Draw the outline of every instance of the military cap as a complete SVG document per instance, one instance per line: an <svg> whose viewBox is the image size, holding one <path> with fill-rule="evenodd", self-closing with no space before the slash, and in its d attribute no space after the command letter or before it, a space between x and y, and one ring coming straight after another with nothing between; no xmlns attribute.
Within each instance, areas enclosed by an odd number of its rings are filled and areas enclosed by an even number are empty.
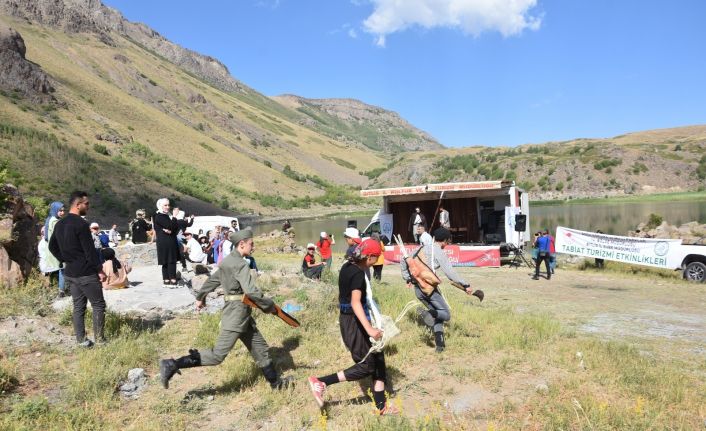
<svg viewBox="0 0 706 431"><path fill-rule="evenodd" d="M237 244L241 241L246 240L253 237L253 233L250 227L245 228L239 231L233 232L229 235L229 239L233 244L237 246Z"/></svg>

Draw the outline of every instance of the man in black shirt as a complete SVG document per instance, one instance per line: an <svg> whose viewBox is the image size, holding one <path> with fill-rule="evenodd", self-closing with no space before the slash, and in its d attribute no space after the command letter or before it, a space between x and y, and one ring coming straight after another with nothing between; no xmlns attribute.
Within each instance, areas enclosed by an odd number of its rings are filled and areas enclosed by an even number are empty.
<svg viewBox="0 0 706 431"><path fill-rule="evenodd" d="M91 347L95 343L86 337L84 323L87 301L90 301L93 311L93 328L96 341L103 341L104 318L106 305L103 295L101 283L105 278L95 250L89 225L82 217L87 214L90 203L86 192L74 191L69 200L70 212L56 224L49 246L51 253L64 263L64 275L73 300L73 325L76 338L81 347Z"/></svg>

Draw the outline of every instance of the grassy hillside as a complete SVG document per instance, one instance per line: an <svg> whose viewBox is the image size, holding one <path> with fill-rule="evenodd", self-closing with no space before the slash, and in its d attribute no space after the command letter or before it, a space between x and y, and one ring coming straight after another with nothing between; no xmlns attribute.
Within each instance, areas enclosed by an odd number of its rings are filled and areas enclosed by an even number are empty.
<svg viewBox="0 0 706 431"><path fill-rule="evenodd" d="M434 182L511 179L533 193L535 199L563 199L703 190L706 185L706 126L687 127L634 133L608 139L580 139L569 141L505 148L475 147L403 154L401 159L390 164L389 169L372 170L367 173L375 186Z"/></svg>
<svg viewBox="0 0 706 431"><path fill-rule="evenodd" d="M22 189L47 199L64 198L71 188L86 185L99 197L95 210L104 215L150 205L160 194L195 203L199 211L217 212L221 209L272 214L283 209L349 204L355 201L355 188L366 184L367 178L359 173L363 160L366 166L381 166L384 155L365 150L362 144L340 142L295 123L300 114L250 90L240 94L229 94L217 89L128 39L113 36L117 46L108 46L92 34L69 34L0 17L2 21L19 31L28 47L27 58L42 67L56 82L57 105L34 105L7 91L0 93L0 113L2 156ZM28 151L36 155L36 160L23 155ZM51 150L36 152L48 143ZM62 160L55 168L51 166L54 160ZM69 174L73 179L63 180Z"/></svg>

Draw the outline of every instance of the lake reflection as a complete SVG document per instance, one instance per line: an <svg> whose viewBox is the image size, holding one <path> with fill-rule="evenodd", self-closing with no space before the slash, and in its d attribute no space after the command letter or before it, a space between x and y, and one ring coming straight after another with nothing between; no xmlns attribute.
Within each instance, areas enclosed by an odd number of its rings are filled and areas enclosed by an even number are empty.
<svg viewBox="0 0 706 431"><path fill-rule="evenodd" d="M681 201L679 202L652 202L580 204L531 207L530 216L530 227L533 231L548 228L554 231L559 226L588 231L600 230L607 234L624 235L630 230L634 230L639 223L647 221L651 212L660 215L669 223L678 225L693 221L706 224L706 201ZM321 231L334 233L337 242L334 251L343 252L346 247L342 234L349 220L356 220L360 229L365 229L371 216L337 216L305 220L297 220L292 223L297 234L296 239L297 244L304 245L308 242L316 242ZM282 222L258 224L254 226L255 233L262 233L281 228Z"/></svg>
<svg viewBox="0 0 706 431"><path fill-rule="evenodd" d="M599 229L607 234L624 235L630 230L634 230L639 223L647 221L651 213L657 214L670 224L677 225L693 221L706 224L706 202L688 201L678 202L638 202L630 203L582 204L547 206L531 208L530 226L533 231L546 228L553 230L558 226L562 226L585 231L594 231Z"/></svg>

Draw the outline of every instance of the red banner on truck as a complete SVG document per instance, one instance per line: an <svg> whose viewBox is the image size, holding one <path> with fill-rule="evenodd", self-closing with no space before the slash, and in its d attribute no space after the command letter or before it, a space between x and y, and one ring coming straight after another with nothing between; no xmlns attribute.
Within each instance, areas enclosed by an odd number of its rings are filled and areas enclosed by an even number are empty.
<svg viewBox="0 0 706 431"><path fill-rule="evenodd" d="M444 250L453 266L484 267L500 267L500 250L499 246L477 246L447 245ZM399 263L402 258L402 254L399 246L386 246L384 252L385 264L395 263ZM409 255L413 254L419 246L415 244L407 244L405 247Z"/></svg>

